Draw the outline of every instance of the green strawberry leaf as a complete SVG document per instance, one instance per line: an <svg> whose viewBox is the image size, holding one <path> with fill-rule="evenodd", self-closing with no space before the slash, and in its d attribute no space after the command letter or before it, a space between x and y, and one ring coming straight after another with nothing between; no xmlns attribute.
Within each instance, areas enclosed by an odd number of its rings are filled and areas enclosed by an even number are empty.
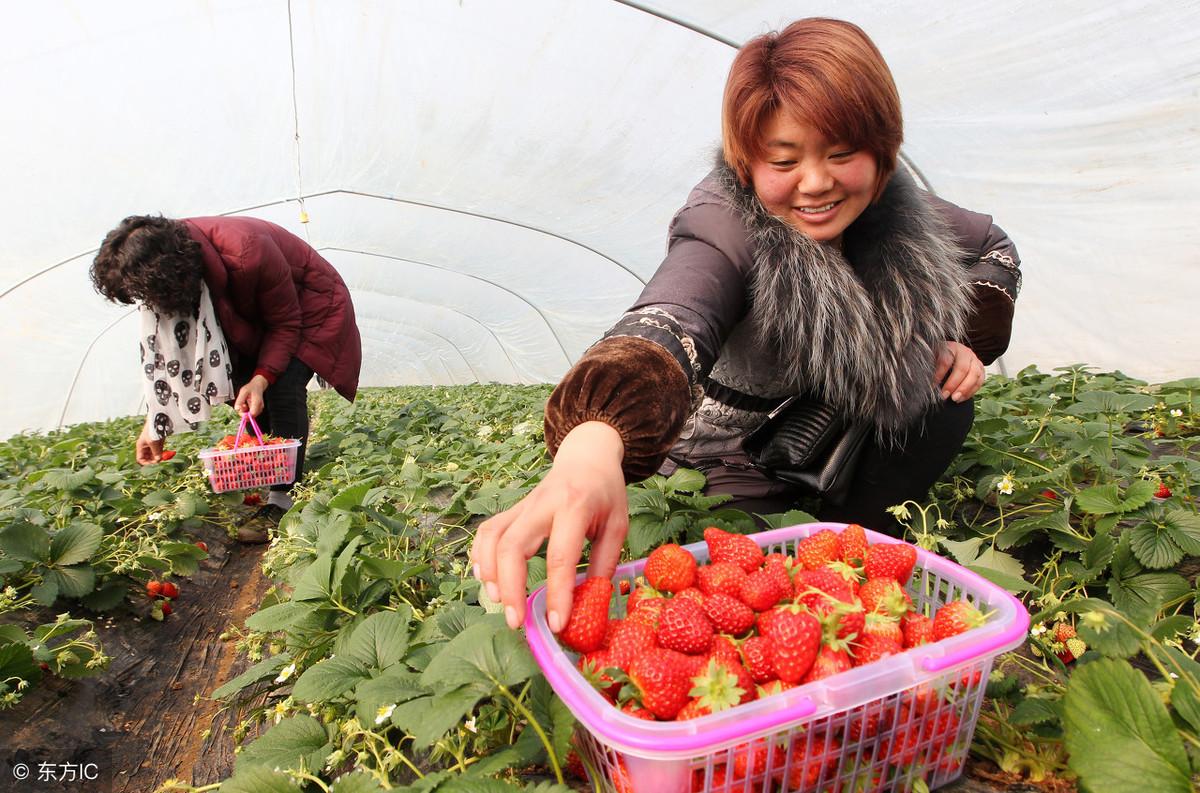
<svg viewBox="0 0 1200 793"><path fill-rule="evenodd" d="M25 562L42 562L50 558L51 540L45 529L26 521L21 520L13 523L0 533L0 552L13 559Z"/></svg>
<svg viewBox="0 0 1200 793"><path fill-rule="evenodd" d="M1152 523L1145 522L1130 530L1130 548L1138 560L1144 567L1152 569L1163 569L1172 567L1183 558L1184 552L1173 540L1169 533Z"/></svg>
<svg viewBox="0 0 1200 793"><path fill-rule="evenodd" d="M222 782L217 793L303 793L302 789L285 774L260 765L251 765L236 772L234 776Z"/></svg>
<svg viewBox="0 0 1200 793"><path fill-rule="evenodd" d="M214 699L224 699L259 681L278 676L279 671L285 667L291 660L291 655L286 652L263 659L213 691L209 696Z"/></svg>
<svg viewBox="0 0 1200 793"><path fill-rule="evenodd" d="M99 548L103 538L103 529L99 526L91 523L73 522L56 534L50 542L49 563L60 566L68 566L87 561Z"/></svg>
<svg viewBox="0 0 1200 793"><path fill-rule="evenodd" d="M1092 793L1126 793L1133 790L1152 790L1156 793L1191 793L1190 770L1185 750L1166 708L1144 675L1122 660L1101 659L1077 668L1070 677L1064 699L1064 736L1071 768Z"/></svg>
<svg viewBox="0 0 1200 793"><path fill-rule="evenodd" d="M412 613L411 608L405 605L395 612L386 611L373 614L357 626L351 636L346 650L350 656L360 661L368 667L382 670L402 660L409 646L409 624Z"/></svg>
<svg viewBox="0 0 1200 793"><path fill-rule="evenodd" d="M1181 509L1171 509L1164 517L1165 530L1172 540L1189 556L1200 556L1200 515Z"/></svg>
<svg viewBox="0 0 1200 793"><path fill-rule="evenodd" d="M362 681L369 678L370 674L363 662L355 658L342 655L323 660L305 670L297 680L293 689L293 695L298 701L316 703L335 698L353 689Z"/></svg>
<svg viewBox="0 0 1200 793"><path fill-rule="evenodd" d="M239 774L251 766L262 766L268 769L280 768L299 769L302 763L308 769L320 769L332 748L325 729L317 720L305 713L285 719L244 748L237 756L235 768Z"/></svg>

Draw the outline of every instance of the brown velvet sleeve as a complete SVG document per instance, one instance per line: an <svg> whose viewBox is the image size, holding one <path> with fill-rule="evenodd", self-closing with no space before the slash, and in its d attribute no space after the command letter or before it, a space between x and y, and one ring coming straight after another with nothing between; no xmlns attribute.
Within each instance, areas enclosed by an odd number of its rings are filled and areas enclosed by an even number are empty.
<svg viewBox="0 0 1200 793"><path fill-rule="evenodd" d="M556 454L560 443L570 430L586 421L602 421L617 429L624 444L623 470L627 482L639 481L655 473L678 436L690 412L691 396L687 376L676 359L659 344L634 336L614 336L602 340L589 349L568 372L552 393L546 405L544 422L546 443L551 455Z"/></svg>

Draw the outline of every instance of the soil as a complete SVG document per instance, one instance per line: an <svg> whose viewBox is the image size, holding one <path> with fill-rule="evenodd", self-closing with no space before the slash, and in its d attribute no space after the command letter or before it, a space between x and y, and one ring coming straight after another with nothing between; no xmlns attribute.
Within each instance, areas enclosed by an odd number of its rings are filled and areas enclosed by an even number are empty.
<svg viewBox="0 0 1200 793"><path fill-rule="evenodd" d="M232 743L221 727L236 724L236 716L207 698L208 693L249 665L236 652L233 643L218 638L230 624L240 624L256 610L270 581L262 576L260 562L265 545L244 545L226 537L222 529L205 525L194 536L207 543L210 555L194 576L178 580L180 591L172 613L160 623L148 617L149 602L128 602L124 608L108 614L87 615L94 620L99 642L112 660L109 668L98 677L75 680L48 678L11 710L0 713L4 761L0 771L0 792L75 791L90 793L148 793L175 777L196 785L217 782L230 775L233 765ZM86 782L64 782L64 763L78 773L88 763L95 763L96 779ZM12 764L23 762L35 771L21 783L13 779ZM55 780L36 781L39 763L56 764ZM211 727L211 738L201 737Z"/></svg>

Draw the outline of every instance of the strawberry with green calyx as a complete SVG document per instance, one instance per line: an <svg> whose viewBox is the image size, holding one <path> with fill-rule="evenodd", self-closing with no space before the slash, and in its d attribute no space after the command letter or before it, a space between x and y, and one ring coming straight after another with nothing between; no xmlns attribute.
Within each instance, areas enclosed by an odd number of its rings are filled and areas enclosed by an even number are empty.
<svg viewBox="0 0 1200 793"><path fill-rule="evenodd" d="M156 580L152 580L146 583L146 592L149 597L156 598L162 594L163 582Z"/></svg>
<svg viewBox="0 0 1200 793"><path fill-rule="evenodd" d="M179 595L179 589L173 582L167 581L161 582L161 590L160 590L162 597L169 599L176 599Z"/></svg>
<svg viewBox="0 0 1200 793"><path fill-rule="evenodd" d="M817 570L832 562L841 560L840 544L838 534L829 529L822 529L814 534L798 541L795 551L795 558L802 568L806 570Z"/></svg>
<svg viewBox="0 0 1200 793"><path fill-rule="evenodd" d="M587 682L591 685L611 702L615 702L626 679L619 664L609 651L601 649L581 655L577 663L577 667Z"/></svg>
<svg viewBox="0 0 1200 793"><path fill-rule="evenodd" d="M839 556L842 562L854 566L861 566L865 558L868 542L863 526L856 524L850 524L838 535L839 547Z"/></svg>
<svg viewBox="0 0 1200 793"><path fill-rule="evenodd" d="M793 577L794 571L799 569L789 557L777 553L767 556L761 569L771 575L778 583L780 590L786 593L791 593L793 586Z"/></svg>
<svg viewBox="0 0 1200 793"><path fill-rule="evenodd" d="M833 598L825 593L818 593L819 597L810 600L806 607L821 621L823 642L828 643L838 640L851 641L863 633L866 615L859 601L845 602Z"/></svg>
<svg viewBox="0 0 1200 793"><path fill-rule="evenodd" d="M559 635L560 641L572 650L581 653L588 653L600 648L605 637L609 620L609 608L613 587L610 578L592 577L575 587L573 605L565 627Z"/></svg>
<svg viewBox="0 0 1200 793"><path fill-rule="evenodd" d="M642 705L660 719L667 720L673 719L688 701L695 669L695 659L676 651L664 648L653 648L641 654L630 665L627 674L637 693Z"/></svg>
<svg viewBox="0 0 1200 793"><path fill-rule="evenodd" d="M944 604L937 611L933 620L933 641L938 641L961 634L967 631L985 625L988 616L966 600L958 600Z"/></svg>
<svg viewBox="0 0 1200 793"><path fill-rule="evenodd" d="M718 592L707 597L703 606L705 613L717 632L738 636L743 635L755 625L755 612L747 605L738 599L722 593Z"/></svg>
<svg viewBox="0 0 1200 793"><path fill-rule="evenodd" d="M696 576L697 566L695 558L680 546L669 542L656 548L648 555L643 571L647 581L654 589L665 592L677 593L693 585Z"/></svg>
<svg viewBox="0 0 1200 793"><path fill-rule="evenodd" d="M649 600L662 599L662 593L646 584L640 583L629 595L626 601L626 615L632 615L640 605Z"/></svg>
<svg viewBox="0 0 1200 793"><path fill-rule="evenodd" d="M866 614L862 635L863 637L871 635L878 636L904 647L904 632L899 618L876 612L871 612Z"/></svg>
<svg viewBox="0 0 1200 793"><path fill-rule="evenodd" d="M708 658L727 659L741 663L741 652L737 640L726 634L717 634L714 637L708 653Z"/></svg>
<svg viewBox="0 0 1200 793"><path fill-rule="evenodd" d="M689 598L672 598L666 604L660 617L657 633L657 642L662 647L690 655L706 653L711 645L715 631L702 606Z"/></svg>
<svg viewBox="0 0 1200 793"><path fill-rule="evenodd" d="M867 612L875 612L895 617L901 616L912 608L911 599L900 584L893 579L885 577L867 580L858 590L858 596Z"/></svg>
<svg viewBox="0 0 1200 793"><path fill-rule="evenodd" d="M719 661L711 660L701 673L692 679L692 687L689 692L691 699L680 712L676 719L695 718L729 709L739 704L746 691L740 687L738 676Z"/></svg>
<svg viewBox="0 0 1200 793"><path fill-rule="evenodd" d="M906 585L911 578L917 559L916 547L902 542L895 543L878 543L868 547L864 564L864 572L867 579L889 578Z"/></svg>
<svg viewBox="0 0 1200 793"><path fill-rule="evenodd" d="M639 622L656 630L663 610L668 600L661 597L652 597L640 601L636 609L628 613L626 619L631 622Z"/></svg>
<svg viewBox="0 0 1200 793"><path fill-rule="evenodd" d="M1162 499L1171 498L1172 492L1165 482L1160 482L1156 491L1154 497L1158 499Z"/></svg>
<svg viewBox="0 0 1200 793"><path fill-rule="evenodd" d="M833 641L822 645L812 666L801 682L803 684L826 678L849 670L854 666L848 651L848 645L845 640L835 639Z"/></svg>
<svg viewBox="0 0 1200 793"><path fill-rule="evenodd" d="M821 644L822 630L820 622L815 616L795 603L776 608L767 626L766 635L771 642L772 652L771 660L780 680L791 683L799 683L813 665Z"/></svg>
<svg viewBox="0 0 1200 793"><path fill-rule="evenodd" d="M747 572L738 565L731 562L719 562L697 568L696 585L705 595L711 595L718 592L735 597L739 596L742 584L747 576Z"/></svg>
<svg viewBox="0 0 1200 793"><path fill-rule="evenodd" d="M756 570L763 565L764 555L760 547L749 536L728 532L711 526L703 530L703 537L707 545L711 562L732 562L748 573Z"/></svg>
<svg viewBox="0 0 1200 793"><path fill-rule="evenodd" d="M807 605L830 596L836 600L847 603L853 602L855 596L851 584L837 572L829 567L814 570L799 570L794 579L794 594L800 602Z"/></svg>
<svg viewBox="0 0 1200 793"><path fill-rule="evenodd" d="M758 685L757 695L759 699L776 694L789 689L797 687L798 684L785 682L777 678L765 682Z"/></svg>

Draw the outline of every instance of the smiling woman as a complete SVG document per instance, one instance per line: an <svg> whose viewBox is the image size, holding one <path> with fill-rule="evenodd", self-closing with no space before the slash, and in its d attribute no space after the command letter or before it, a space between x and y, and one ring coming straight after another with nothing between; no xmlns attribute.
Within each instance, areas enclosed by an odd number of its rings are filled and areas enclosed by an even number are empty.
<svg viewBox="0 0 1200 793"><path fill-rule="evenodd" d="M733 496L726 505L761 514L786 511L807 495L821 497L820 519L857 522L877 530L897 531L889 506L922 497L959 451L973 420L972 398L984 380L984 366L1006 349L1020 276L1015 248L990 217L956 207L924 192L895 167L903 131L895 83L877 48L858 26L834 19L806 19L750 41L740 50L729 72L723 103L723 151L713 171L697 185L671 223L667 257L629 311L568 372L546 405L546 441L556 460L548 476L523 501L481 525L473 552L480 576L515 627L524 617L525 562L548 536L548 620L555 631L569 612L577 562L586 538L593 540L590 575L610 577L628 527L625 483L683 466L705 472L707 493ZM782 459L768 462L746 445L749 438L773 437L775 414L807 421ZM839 439L820 449L808 440L815 436Z"/></svg>

